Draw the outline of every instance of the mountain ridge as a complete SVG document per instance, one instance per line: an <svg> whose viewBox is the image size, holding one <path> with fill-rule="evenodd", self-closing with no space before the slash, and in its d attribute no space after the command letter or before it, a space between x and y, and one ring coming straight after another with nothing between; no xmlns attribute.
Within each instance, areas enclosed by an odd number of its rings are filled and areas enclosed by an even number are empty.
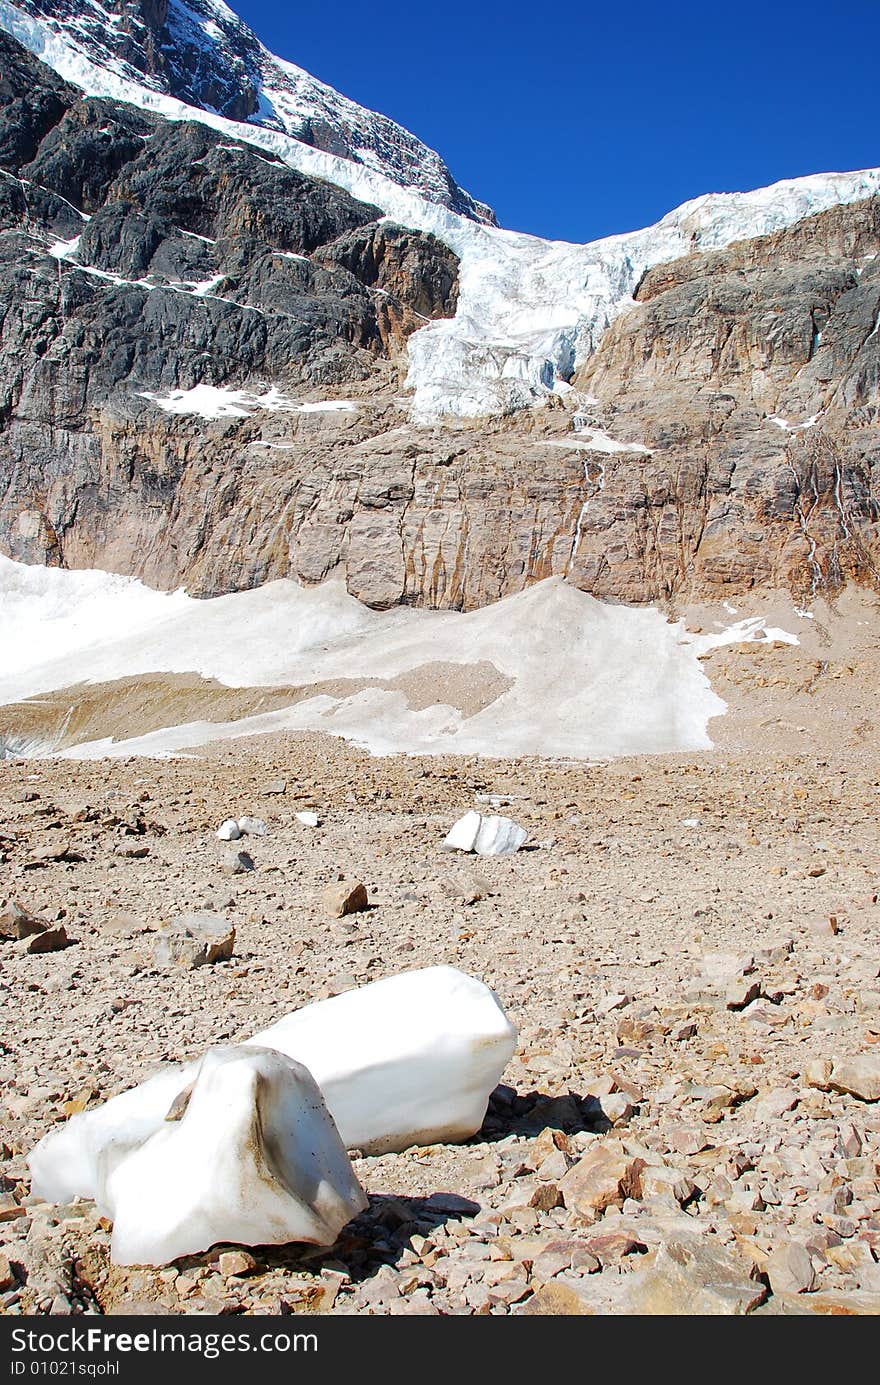
<svg viewBox="0 0 880 1385"><path fill-rule="evenodd" d="M736 595L756 583L812 595L848 580L877 581L880 495L879 173L823 175L746 194L705 196L673 212L655 227L584 246L551 243L479 224L357 165L274 132L157 97L158 105L107 96L86 96L5 36L0 95L0 483L0 544L19 561L126 571L156 585L211 596L292 575L308 585L344 569L348 592L378 610L399 604L472 609L556 575L601 598L638 603Z"/></svg>
<svg viewBox="0 0 880 1385"><path fill-rule="evenodd" d="M233 120L283 132L316 149L357 162L465 216L495 224L494 212L459 187L442 158L407 130L384 115L359 106L295 65L270 53L247 25L220 0L117 0L111 9L94 0L18 0L16 5L0 4L0 23L69 80L89 83L90 71L103 70L124 81Z"/></svg>

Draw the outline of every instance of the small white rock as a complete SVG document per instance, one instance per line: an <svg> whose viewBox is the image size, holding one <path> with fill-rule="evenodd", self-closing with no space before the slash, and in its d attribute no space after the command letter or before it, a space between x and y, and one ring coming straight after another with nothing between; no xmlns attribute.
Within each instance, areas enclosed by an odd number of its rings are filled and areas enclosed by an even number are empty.
<svg viewBox="0 0 880 1385"><path fill-rule="evenodd" d="M515 853L527 840L527 832L509 819L497 816L484 817L473 809L455 823L444 840L443 845L448 849L455 849L482 855L506 855Z"/></svg>
<svg viewBox="0 0 880 1385"><path fill-rule="evenodd" d="M240 835L260 836L261 837L267 835L267 826L264 820L248 816L244 816L238 819L237 824Z"/></svg>
<svg viewBox="0 0 880 1385"><path fill-rule="evenodd" d="M238 840L242 834L238 822L231 818L224 821L216 833L217 838L224 841L229 841Z"/></svg>
<svg viewBox="0 0 880 1385"><path fill-rule="evenodd" d="M319 815L313 811L305 810L296 813L297 820L308 827L316 827L320 825Z"/></svg>

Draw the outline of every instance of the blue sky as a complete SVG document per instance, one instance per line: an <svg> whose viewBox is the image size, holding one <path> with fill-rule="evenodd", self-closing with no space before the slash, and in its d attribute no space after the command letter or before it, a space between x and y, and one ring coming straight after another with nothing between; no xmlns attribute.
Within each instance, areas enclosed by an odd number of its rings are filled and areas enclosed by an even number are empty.
<svg viewBox="0 0 880 1385"><path fill-rule="evenodd" d="M503 225L551 237L581 241L651 223L673 207L704 192L755 188L786 177L880 165L877 62L880 45L880 6L876 0L837 0L823 4L744 0L734 6L690 3L565 4L448 0L418 8L418 0L382 0L377 6L346 0L316 5L228 0L268 46L359 102L392 116L442 153L460 184L495 207Z"/></svg>

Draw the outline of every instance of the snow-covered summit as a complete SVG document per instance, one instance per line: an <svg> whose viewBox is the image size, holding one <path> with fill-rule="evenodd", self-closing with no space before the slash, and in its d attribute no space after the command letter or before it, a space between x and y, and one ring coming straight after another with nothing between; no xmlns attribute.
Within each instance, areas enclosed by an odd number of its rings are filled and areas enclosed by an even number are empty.
<svg viewBox="0 0 880 1385"><path fill-rule="evenodd" d="M388 117L362 108L302 69L271 54L242 20L220 0L82 0L17 0L15 5L0 4L0 23L67 80L93 94L122 95L119 90L109 90L99 75L179 99L187 105L286 133L311 146L354 161L429 199L474 219L495 221L491 210L458 187L442 157Z"/></svg>
<svg viewBox="0 0 880 1385"><path fill-rule="evenodd" d="M408 338L409 376L414 422L429 423L445 415L476 417L508 413L541 402L565 388L578 366L593 353L609 323L633 305L633 290L647 269L682 256L781 230L813 214L880 194L880 169L814 175L747 192L707 194L681 205L652 226L579 246L504 230L479 218L487 210L444 189L448 171L437 156L391 122L362 110L291 65L273 58L220 0L114 0L112 13L93 0L0 0L0 26L66 79L90 94L129 102L173 120L194 120L267 151L302 173L334 183L404 226L435 235L459 256L459 295L455 318L432 322ZM330 125L364 141L344 154L331 147ZM257 108L243 116L231 93L245 93L251 80ZM160 26L166 48L149 56L146 35ZM226 56L219 70L228 84L208 99L220 52ZM317 137L319 109L330 117L323 145ZM247 35L235 53L233 36ZM163 63L178 75L170 82ZM203 104L191 104L196 91Z"/></svg>

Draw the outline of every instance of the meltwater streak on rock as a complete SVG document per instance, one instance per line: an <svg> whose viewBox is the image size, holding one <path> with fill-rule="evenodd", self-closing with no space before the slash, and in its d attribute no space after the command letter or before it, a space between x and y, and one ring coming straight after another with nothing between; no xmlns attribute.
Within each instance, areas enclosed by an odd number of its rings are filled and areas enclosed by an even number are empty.
<svg viewBox="0 0 880 1385"><path fill-rule="evenodd" d="M104 682L148 672L195 672L231 686L312 686L345 680L347 689L304 698L292 707L224 723L192 723L117 742L95 742L62 752L69 758L167 754L215 740L280 730L317 729L353 740L376 753L605 756L709 748L708 720L726 710L701 669L698 654L721 643L793 636L765 629L762 620L741 621L726 632L692 637L657 611L606 605L554 578L494 605L467 614L401 609L377 614L346 595L340 581L309 589L284 580L253 591L203 601L151 592L135 580L102 574L30 569L0 557L0 636L15 662L0 679L0 701L8 702L84 682ZM510 688L470 717L446 701L413 708L404 692L381 683L440 661L467 666L489 663L510 680ZM63 647L53 658L39 658L48 641L58 639ZM11 589L15 601L4 601L3 585Z"/></svg>
<svg viewBox="0 0 880 1385"><path fill-rule="evenodd" d="M393 220L415 230L433 233L460 257L460 291L455 319L426 326L409 338L409 387L413 390L412 413L415 421L428 422L446 414L473 417L509 412L543 400L589 358L609 324L632 303L632 294L645 270L700 250L710 250L779 230L828 207L867 198L880 191L880 169L815 175L747 193L709 194L683 204L652 227L583 245L549 241L482 225L426 197L416 182L404 186L373 169L312 147L280 131L229 119L151 89L120 73L118 64L100 65L98 50L87 56L64 24L54 29L20 9L0 0L0 24L61 75L90 93L128 102L175 120L195 120L272 153L292 167L340 186L360 200L380 206Z"/></svg>

